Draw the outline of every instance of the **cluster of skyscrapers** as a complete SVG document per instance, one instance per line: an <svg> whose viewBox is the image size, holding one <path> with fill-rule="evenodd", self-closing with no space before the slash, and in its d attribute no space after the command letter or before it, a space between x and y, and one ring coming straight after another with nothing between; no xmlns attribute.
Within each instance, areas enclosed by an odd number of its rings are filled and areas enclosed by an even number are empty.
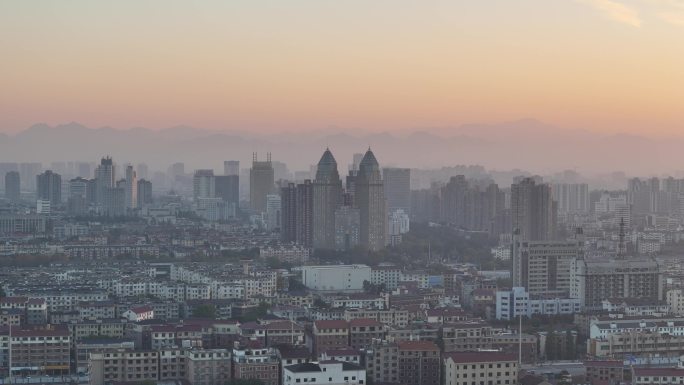
<svg viewBox="0 0 684 385"><path fill-rule="evenodd" d="M283 240L319 249L328 249L347 250L359 246L369 250L379 250L389 243L388 207L385 195L385 187L378 162L370 148L359 162L358 168L352 167L347 177L344 187L338 171L338 165L330 150L326 149L318 163L314 181L306 180L301 183L290 183L280 188L281 218L281 231Z"/></svg>

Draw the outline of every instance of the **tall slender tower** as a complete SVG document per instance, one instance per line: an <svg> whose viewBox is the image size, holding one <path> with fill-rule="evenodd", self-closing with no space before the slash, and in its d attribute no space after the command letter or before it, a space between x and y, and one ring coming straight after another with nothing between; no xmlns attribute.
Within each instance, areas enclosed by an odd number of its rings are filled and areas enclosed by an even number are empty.
<svg viewBox="0 0 684 385"><path fill-rule="evenodd" d="M313 242L314 248L327 249L335 249L335 212L341 203L342 193L342 183L338 171L336 161L327 147L318 164L315 179L313 185Z"/></svg>
<svg viewBox="0 0 684 385"><path fill-rule="evenodd" d="M126 182L125 189L125 204L127 210L132 210L138 207L137 202L137 175L131 164L126 167L125 178Z"/></svg>
<svg viewBox="0 0 684 385"><path fill-rule="evenodd" d="M557 204L552 200L551 187L547 184L537 184L533 178L525 178L518 183L514 183L511 187L511 212L513 229L518 229L520 233L520 240L531 241L540 241L553 240L556 235L556 220Z"/></svg>
<svg viewBox="0 0 684 385"><path fill-rule="evenodd" d="M379 250L385 247L387 243L387 215L386 204L383 181L381 177L379 165L370 147L359 164L359 170L355 185L355 203L358 207L360 212L360 244L369 250Z"/></svg>
<svg viewBox="0 0 684 385"><path fill-rule="evenodd" d="M105 203L109 190L115 187L115 170L112 158L110 157L101 158L101 164L96 168L95 173L96 184L95 199L97 203L101 205Z"/></svg>
<svg viewBox="0 0 684 385"><path fill-rule="evenodd" d="M266 197L274 191L275 176L270 153L267 154L267 161L257 161L257 153L254 153L252 167L250 170L250 205L252 209L258 212L266 212Z"/></svg>
<svg viewBox="0 0 684 385"><path fill-rule="evenodd" d="M10 171L5 174L5 195L8 200L15 203L20 201L20 176L19 172L15 171Z"/></svg>

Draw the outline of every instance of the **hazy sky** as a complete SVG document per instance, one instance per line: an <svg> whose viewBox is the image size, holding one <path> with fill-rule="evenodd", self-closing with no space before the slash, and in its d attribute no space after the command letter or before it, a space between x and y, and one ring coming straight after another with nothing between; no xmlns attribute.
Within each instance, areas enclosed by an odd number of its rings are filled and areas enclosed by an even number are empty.
<svg viewBox="0 0 684 385"><path fill-rule="evenodd" d="M38 122L53 124L75 121L91 126L162 128L182 124L208 128L254 129L259 131L310 130L333 125L378 130L399 130L534 118L558 125L599 131L668 134L681 131L684 123L684 0L480 0L410 1L334 0L108 1L7 1L0 2L0 132L13 132Z"/></svg>

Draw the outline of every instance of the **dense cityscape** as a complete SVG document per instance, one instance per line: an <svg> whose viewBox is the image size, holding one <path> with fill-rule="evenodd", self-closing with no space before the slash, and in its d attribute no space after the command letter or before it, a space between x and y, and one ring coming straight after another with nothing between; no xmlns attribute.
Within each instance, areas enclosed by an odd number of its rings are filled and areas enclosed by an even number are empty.
<svg viewBox="0 0 684 385"><path fill-rule="evenodd" d="M67 385L684 385L684 4L684 0L439 0L435 1L205 0L1 0L0 5L0 384Z"/></svg>
<svg viewBox="0 0 684 385"><path fill-rule="evenodd" d="M0 376L15 382L86 382L96 385L128 383L253 384L471 384L470 378L487 385L558 383L652 383L648 379L662 374L684 380L684 369L678 369L684 346L680 329L684 322L684 295L681 263L684 180L671 177L627 179L623 190L594 190L578 173L567 171L544 177L527 173L511 177L511 184L499 186L482 167L462 166L432 170L382 167L371 148L355 155L343 176L330 148L307 170L291 172L269 152L242 169L240 160L226 160L221 171L210 168L186 171L183 162L170 165L166 171L152 171L144 164L130 165L104 155L99 162L0 163L4 194L0 208L0 263L6 267L2 272ZM431 179L426 189L415 175Z"/></svg>

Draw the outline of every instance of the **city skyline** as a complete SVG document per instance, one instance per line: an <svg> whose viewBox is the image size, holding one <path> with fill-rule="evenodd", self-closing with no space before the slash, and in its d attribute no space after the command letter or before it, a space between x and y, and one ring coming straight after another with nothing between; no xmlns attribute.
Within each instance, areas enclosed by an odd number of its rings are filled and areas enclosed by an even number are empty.
<svg viewBox="0 0 684 385"><path fill-rule="evenodd" d="M332 126L363 132L426 130L435 133L449 133L458 125L470 123L490 124L530 117L562 127L604 134L620 132L649 136L678 135L681 131L684 56L675 49L684 39L684 4L675 0L573 0L561 1L523 0L516 2L439 2L428 4L404 1L388 3L295 1L288 4L210 1L192 5L181 2L118 3L93 5L87 2L5 2L0 7L1 41L7 57L0 66L4 86L0 98L0 132L15 133L39 121L52 125L75 121L94 127L145 127L159 129L183 124L217 130L247 130L267 134L289 132L313 132Z"/></svg>

